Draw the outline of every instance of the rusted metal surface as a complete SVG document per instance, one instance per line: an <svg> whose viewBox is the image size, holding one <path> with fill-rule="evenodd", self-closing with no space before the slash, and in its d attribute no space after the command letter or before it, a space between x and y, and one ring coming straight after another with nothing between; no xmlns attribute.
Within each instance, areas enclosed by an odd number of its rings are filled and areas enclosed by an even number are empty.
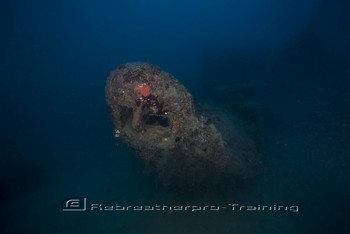
<svg viewBox="0 0 350 234"><path fill-rule="evenodd" d="M174 184L185 186L203 185L219 181L223 177L248 177L254 174L259 161L256 156L257 154L255 142L247 135L240 120L221 110L210 111L200 110L194 104L192 96L184 86L170 74L163 71L158 67L148 63L128 63L120 66L109 75L106 87L106 98L112 114L112 119L116 126L115 136L128 144L145 163L147 167L152 169L164 184Z"/></svg>

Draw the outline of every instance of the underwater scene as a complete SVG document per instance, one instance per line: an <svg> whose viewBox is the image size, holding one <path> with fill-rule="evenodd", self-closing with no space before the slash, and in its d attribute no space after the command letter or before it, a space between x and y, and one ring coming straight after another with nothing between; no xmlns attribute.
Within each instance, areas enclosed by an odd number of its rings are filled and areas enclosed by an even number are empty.
<svg viewBox="0 0 350 234"><path fill-rule="evenodd" d="M166 233L173 234L196 233L234 234L249 233L350 233L350 13L350 2L345 0L243 0L164 1L119 0L81 1L6 0L0 2L0 131L0 233L26 233L33 234L56 233L113 234Z"/></svg>

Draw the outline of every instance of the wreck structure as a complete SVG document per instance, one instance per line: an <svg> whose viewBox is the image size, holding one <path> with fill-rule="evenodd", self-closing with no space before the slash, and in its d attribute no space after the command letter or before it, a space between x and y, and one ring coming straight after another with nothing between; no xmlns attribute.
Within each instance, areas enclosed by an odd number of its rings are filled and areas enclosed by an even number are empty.
<svg viewBox="0 0 350 234"><path fill-rule="evenodd" d="M135 150L136 155L144 161L146 166L152 170L165 185L176 185L188 187L217 183L224 178L246 178L254 175L260 163L257 150L256 143L245 129L242 120L223 110L217 109L200 107L194 103L192 95L179 81L170 74L149 63L129 63L121 65L115 70L111 72L106 85L106 99L111 111L112 118L115 125L115 136L123 141Z"/></svg>

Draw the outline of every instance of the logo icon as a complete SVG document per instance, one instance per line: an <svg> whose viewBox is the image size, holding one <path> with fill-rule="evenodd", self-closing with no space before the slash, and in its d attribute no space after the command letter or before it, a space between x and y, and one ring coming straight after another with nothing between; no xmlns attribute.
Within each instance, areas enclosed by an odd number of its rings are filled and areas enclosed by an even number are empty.
<svg viewBox="0 0 350 234"><path fill-rule="evenodd" d="M65 199L62 204L62 211L86 211L86 198L67 198L69 199Z"/></svg>

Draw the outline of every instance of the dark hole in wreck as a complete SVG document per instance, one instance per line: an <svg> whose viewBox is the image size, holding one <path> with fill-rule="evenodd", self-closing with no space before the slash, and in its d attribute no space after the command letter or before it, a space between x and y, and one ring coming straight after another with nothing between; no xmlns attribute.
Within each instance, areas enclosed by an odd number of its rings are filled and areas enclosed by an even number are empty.
<svg viewBox="0 0 350 234"><path fill-rule="evenodd" d="M163 127L169 127L170 123L170 121L168 117L157 115L146 115L148 114L144 115L142 119L145 124L148 125L159 125Z"/></svg>

